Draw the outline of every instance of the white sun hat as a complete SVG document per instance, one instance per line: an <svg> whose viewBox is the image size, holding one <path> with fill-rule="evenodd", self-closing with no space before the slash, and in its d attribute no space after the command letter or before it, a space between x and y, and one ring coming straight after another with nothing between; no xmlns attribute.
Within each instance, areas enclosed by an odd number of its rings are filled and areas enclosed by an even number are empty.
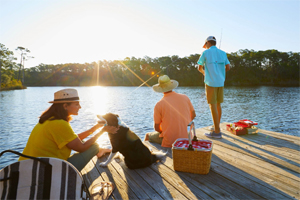
<svg viewBox="0 0 300 200"><path fill-rule="evenodd" d="M62 89L64 90L60 90L54 93L54 99L53 101L49 101L49 103L66 103L77 102L81 101L79 99L78 93L76 89Z"/></svg>
<svg viewBox="0 0 300 200"><path fill-rule="evenodd" d="M153 85L153 87L152 87L155 92L162 93L170 91L176 88L179 84L176 80L172 80L166 75L162 75L164 76L160 76L158 80L158 84Z"/></svg>

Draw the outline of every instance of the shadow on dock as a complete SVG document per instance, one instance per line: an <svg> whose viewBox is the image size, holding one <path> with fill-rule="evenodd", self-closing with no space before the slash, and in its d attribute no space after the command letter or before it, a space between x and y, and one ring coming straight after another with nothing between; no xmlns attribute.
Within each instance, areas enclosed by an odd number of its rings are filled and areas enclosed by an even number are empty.
<svg viewBox="0 0 300 200"><path fill-rule="evenodd" d="M100 159L94 158L81 172L89 188L100 181L110 181L114 183L116 187L110 199L300 199L299 188L300 183L299 174L300 170L299 143L299 137L291 136L287 136L283 134L263 130L259 130L258 134L253 135L237 136L225 131L226 122L221 125L224 135L222 139L210 139L214 142L210 173L205 175L174 171L173 167L172 152L171 148L163 148L159 145L147 142L144 143L154 151L162 150L168 154L163 161L153 164L149 167L141 169L132 170L128 169L122 159L115 159L105 168L100 167L99 163L106 160L107 156ZM200 139L207 139L202 135L207 131L207 127L196 130L197 137Z"/></svg>

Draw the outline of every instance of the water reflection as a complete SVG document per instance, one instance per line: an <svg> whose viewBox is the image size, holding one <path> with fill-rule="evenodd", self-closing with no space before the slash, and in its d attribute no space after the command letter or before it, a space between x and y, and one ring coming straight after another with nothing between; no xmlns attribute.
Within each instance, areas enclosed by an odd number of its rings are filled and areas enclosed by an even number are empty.
<svg viewBox="0 0 300 200"><path fill-rule="evenodd" d="M298 87L227 87L224 91L225 100L222 105L223 111L222 122L234 122L240 119L250 119L259 123L258 128L279 132L292 135L300 136L299 130L300 122L299 118L300 114L300 91ZM82 108L79 112L79 116L74 116L71 125L77 134L92 127L98 120L96 115L110 112L118 114L125 123L138 135L143 139L146 132L154 131L153 124L153 109L157 101L162 98L162 94L153 92L151 88L147 87L105 87L98 86L94 87L75 87L80 95ZM0 91L0 152L7 149L13 149L22 152L31 131L37 122L40 114L50 106L49 101L53 100L53 93L65 87L30 87L26 90L4 91ZM188 95L192 102L195 108L197 116L194 121L197 128L206 126L210 126L212 122L209 108L206 102L205 92L204 87L180 87L175 89L176 92ZM0 157L0 168L17 159L15 155ZM110 146L107 134L103 134L97 141L102 147Z"/></svg>
<svg viewBox="0 0 300 200"><path fill-rule="evenodd" d="M101 114L105 114L107 111L106 107L108 100L109 96L108 95L107 89L106 87L98 86L95 86L86 88L88 91L84 94L86 95L82 97L83 101L81 104L84 106L89 107L87 108L92 110L91 111L95 114L93 115Z"/></svg>

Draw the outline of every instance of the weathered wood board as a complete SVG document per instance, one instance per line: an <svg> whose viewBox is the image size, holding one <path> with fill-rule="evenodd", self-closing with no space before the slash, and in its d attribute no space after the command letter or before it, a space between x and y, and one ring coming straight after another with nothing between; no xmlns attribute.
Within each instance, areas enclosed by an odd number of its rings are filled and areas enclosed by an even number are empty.
<svg viewBox="0 0 300 200"><path fill-rule="evenodd" d="M147 142L144 143L154 151L161 151L167 152L167 156L163 161L153 164L149 167L141 169L133 170L128 169L122 159L115 158L110 165L106 168L99 167L99 163L105 160L107 156L100 159L94 158L81 172L89 189L100 181L112 181L115 185L115 189L110 198L111 199L300 199L300 138L279 133L259 129L258 134L238 136L232 134L226 130L226 123L222 123L221 126L223 134L223 139L209 139L213 141L213 152L210 171L208 175L204 175L174 171L173 167L172 152L172 148L163 148L159 145ZM203 134L208 131L208 127L196 129L197 139L207 139Z"/></svg>

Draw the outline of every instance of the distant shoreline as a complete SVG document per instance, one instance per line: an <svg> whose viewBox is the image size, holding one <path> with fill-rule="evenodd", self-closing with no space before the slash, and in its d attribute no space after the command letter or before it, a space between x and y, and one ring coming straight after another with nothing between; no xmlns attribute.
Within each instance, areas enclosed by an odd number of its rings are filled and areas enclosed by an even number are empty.
<svg viewBox="0 0 300 200"><path fill-rule="evenodd" d="M242 84L225 84L224 88L225 87L265 87L300 87L300 83L298 83L294 82L296 83L283 84L281 85L277 84L267 83L260 85ZM27 89L27 87L92 87L97 85L94 85L54 85L26 85L28 86L24 86L24 88L8 89L3 88L0 90L4 91L11 90L16 90ZM109 87L137 87L140 85L100 85L98 86ZM198 85L181 85L177 87L204 87L204 84ZM149 87L144 85L144 86L141 87Z"/></svg>
<svg viewBox="0 0 300 200"><path fill-rule="evenodd" d="M171 56L166 56L154 58L147 57L143 58L128 57L123 60L106 61L106 60L90 63L81 64L77 63L70 63L54 65L48 64L41 64L35 67L23 69L18 66L10 68L13 63L4 65L1 70L2 74L2 88L14 88L17 84L22 89L22 85L29 86L92 86L96 85L111 86L140 86L142 85L151 86L157 83L158 76L167 75L171 78L178 81L180 86L204 86L204 77L198 70L198 62L200 54L194 54L187 57ZM299 64L300 53L286 52L280 52L276 50L258 51L244 49L235 53L227 54L230 65L230 69L226 74L225 86L265 86L300 87Z"/></svg>

